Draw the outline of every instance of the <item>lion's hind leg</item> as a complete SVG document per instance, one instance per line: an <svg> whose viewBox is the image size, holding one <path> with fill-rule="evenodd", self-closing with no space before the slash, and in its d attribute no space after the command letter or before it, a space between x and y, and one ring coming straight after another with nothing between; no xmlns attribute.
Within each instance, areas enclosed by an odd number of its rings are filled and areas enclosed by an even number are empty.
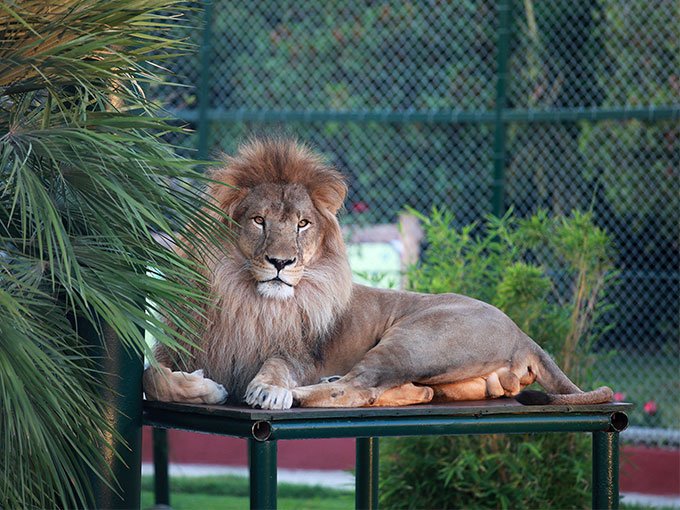
<svg viewBox="0 0 680 510"><path fill-rule="evenodd" d="M295 405L302 407L334 407L403 406L430 402L435 394L429 386L420 386L409 383L390 388L374 387L361 387L342 380L341 381L298 387L292 390Z"/></svg>
<svg viewBox="0 0 680 510"><path fill-rule="evenodd" d="M477 377L450 383L444 383L432 385L434 393L433 401L437 403L454 401L475 400L481 400L487 398L486 389L486 380L482 377Z"/></svg>
<svg viewBox="0 0 680 510"><path fill-rule="evenodd" d="M523 387L518 376L507 368L502 368L485 375L449 383L443 383L432 385L434 392L434 397L433 401L438 402L458 401L481 400L505 396L510 397L517 395Z"/></svg>
<svg viewBox="0 0 680 510"><path fill-rule="evenodd" d="M376 392L371 389L359 388L353 386L341 380L334 382L324 382L317 384L293 388L293 405L300 407L362 407L368 405L377 398Z"/></svg>
<svg viewBox="0 0 680 510"><path fill-rule="evenodd" d="M386 407L393 406L402 406L427 403L432 402L434 395L434 390L428 386L421 386L410 383L388 389L381 394L371 406L382 406Z"/></svg>

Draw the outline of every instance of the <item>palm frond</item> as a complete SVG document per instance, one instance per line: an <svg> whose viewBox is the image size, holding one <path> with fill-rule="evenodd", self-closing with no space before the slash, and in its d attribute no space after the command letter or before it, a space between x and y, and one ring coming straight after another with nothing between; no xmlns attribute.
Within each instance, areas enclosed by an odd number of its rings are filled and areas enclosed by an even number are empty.
<svg viewBox="0 0 680 510"><path fill-rule="evenodd" d="M83 507L90 498L84 474L101 460L99 441L116 433L103 412L96 359L78 326L83 320L96 330L104 322L128 348L150 355L142 330L149 330L159 342L181 350L199 333L206 296L203 267L164 248L154 237L160 235L182 244L186 252L198 252L205 241L229 242L229 222L214 205L205 202L201 189L205 179L195 168L196 163L177 156L161 136L184 129L169 122L143 94L142 83L162 83L160 62L190 47L171 36L184 7L176 0L67 0L55 3L27 0L0 4L0 230L0 400L0 507ZM193 227L177 237L177 227L191 223ZM155 314L146 313L143 303L149 303Z"/></svg>

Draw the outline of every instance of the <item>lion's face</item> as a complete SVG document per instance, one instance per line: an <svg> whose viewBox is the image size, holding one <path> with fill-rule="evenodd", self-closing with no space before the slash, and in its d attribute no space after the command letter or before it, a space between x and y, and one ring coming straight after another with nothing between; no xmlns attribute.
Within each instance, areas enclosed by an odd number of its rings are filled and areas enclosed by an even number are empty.
<svg viewBox="0 0 680 510"><path fill-rule="evenodd" d="M260 295L270 298L285 300L294 297L296 287L304 276L305 268L314 261L319 250L323 218L316 209L306 188L298 184L281 184L263 183L251 189L236 211L235 219L241 227L237 239L237 247L246 260L247 268Z"/></svg>

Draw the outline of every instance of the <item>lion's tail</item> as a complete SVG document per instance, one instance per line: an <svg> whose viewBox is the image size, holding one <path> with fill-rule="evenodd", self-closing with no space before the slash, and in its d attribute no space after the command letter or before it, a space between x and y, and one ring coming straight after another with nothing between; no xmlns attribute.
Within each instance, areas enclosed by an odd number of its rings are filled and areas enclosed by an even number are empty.
<svg viewBox="0 0 680 510"><path fill-rule="evenodd" d="M523 391L515 397L518 402L525 405L582 405L607 403L612 401L613 393L610 387L603 386L591 391L567 394L551 393L545 393L540 391L530 390Z"/></svg>
<svg viewBox="0 0 680 510"><path fill-rule="evenodd" d="M580 389L569 379L548 354L540 350L536 353L538 358L536 366L531 368L536 375L536 380L547 392L528 390L523 391L514 398L524 405L578 405L597 404L611 402L613 398L613 391L608 387L604 386L592 391L584 392Z"/></svg>

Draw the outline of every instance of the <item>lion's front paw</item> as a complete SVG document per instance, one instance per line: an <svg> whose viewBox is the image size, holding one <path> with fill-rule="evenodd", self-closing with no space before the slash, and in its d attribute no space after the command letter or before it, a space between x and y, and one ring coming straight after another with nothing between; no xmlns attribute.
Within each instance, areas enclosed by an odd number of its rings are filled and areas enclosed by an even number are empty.
<svg viewBox="0 0 680 510"><path fill-rule="evenodd" d="M228 394L224 386L204 376L203 370L197 370L191 373L176 371L172 371L165 366L158 369L152 368L147 369L144 374L144 389L147 399L163 401L189 403L220 404L226 401Z"/></svg>
<svg viewBox="0 0 680 510"><path fill-rule="evenodd" d="M245 400L248 404L254 407L258 407L264 409L288 409L292 407L293 401L292 391L284 387L260 383L253 382L247 387Z"/></svg>
<svg viewBox="0 0 680 510"><path fill-rule="evenodd" d="M190 386L193 386L194 391L198 393L198 397L204 404L223 404L227 399L228 393L224 386L204 376L204 371L200 369L189 374Z"/></svg>

